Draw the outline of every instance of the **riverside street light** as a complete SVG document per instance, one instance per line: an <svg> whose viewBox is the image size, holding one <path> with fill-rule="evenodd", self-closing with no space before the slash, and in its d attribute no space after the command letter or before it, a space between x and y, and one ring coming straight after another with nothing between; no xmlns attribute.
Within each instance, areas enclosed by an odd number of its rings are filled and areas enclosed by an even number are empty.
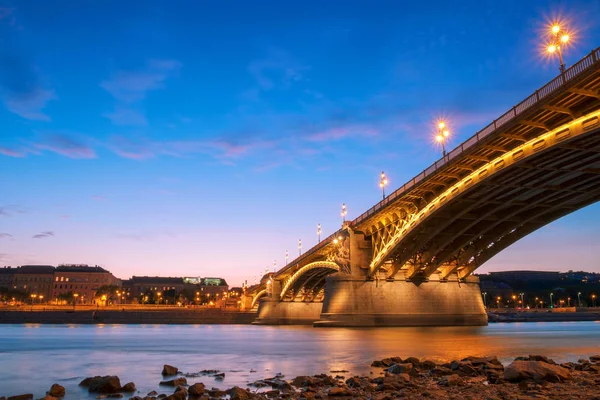
<svg viewBox="0 0 600 400"><path fill-rule="evenodd" d="M450 133L447 129L447 125L445 121L441 119L438 123L438 133L435 138L437 142L441 144L443 153L443 159L445 162L446 156L445 143L448 138L450 134Z"/></svg>
<svg viewBox="0 0 600 400"><path fill-rule="evenodd" d="M302 247L302 241L303 240L299 239L298 244L299 257L301 255Z"/></svg>
<svg viewBox="0 0 600 400"><path fill-rule="evenodd" d="M483 292L482 294L484 299L484 307L487 308L487 302L486 300L487 292Z"/></svg>
<svg viewBox="0 0 600 400"><path fill-rule="evenodd" d="M553 299L553 293L550 293L550 308L554 308Z"/></svg>
<svg viewBox="0 0 600 400"><path fill-rule="evenodd" d="M565 64L563 61L563 48L567 46L571 39L571 35L564 28L560 23L556 22L551 25L550 30L550 39L547 45L546 51L550 55L558 54L560 64L559 69L562 75L565 71Z"/></svg>
<svg viewBox="0 0 600 400"><path fill-rule="evenodd" d="M593 294L591 296L593 302L593 306L595 309L596 305L595 300L596 296L597 295Z"/></svg>
<svg viewBox="0 0 600 400"><path fill-rule="evenodd" d="M578 292L578 306L581 307L581 292Z"/></svg>
<svg viewBox="0 0 600 400"><path fill-rule="evenodd" d="M347 209L345 203L343 203L342 206L341 210L341 214L343 221L344 222L345 222L345 218L347 214Z"/></svg>
<svg viewBox="0 0 600 400"><path fill-rule="evenodd" d="M380 186L382 190L382 198L384 201L385 197L385 187L388 183L388 181L384 171L381 172Z"/></svg>
<svg viewBox="0 0 600 400"><path fill-rule="evenodd" d="M524 301L524 293L519 293L519 295L521 299L521 303L523 306L523 308L525 304Z"/></svg>
<svg viewBox="0 0 600 400"><path fill-rule="evenodd" d="M285 263L287 267L288 262L289 254L288 250L286 250L285 255Z"/></svg>
<svg viewBox="0 0 600 400"><path fill-rule="evenodd" d="M321 239L321 232L322 234L321 224L319 223L317 227L318 243L320 243Z"/></svg>

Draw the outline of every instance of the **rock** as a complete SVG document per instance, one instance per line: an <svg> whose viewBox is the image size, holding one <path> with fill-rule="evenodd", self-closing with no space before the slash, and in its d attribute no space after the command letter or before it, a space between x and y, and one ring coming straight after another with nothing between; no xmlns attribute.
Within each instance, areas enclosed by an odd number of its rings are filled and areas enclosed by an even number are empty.
<svg viewBox="0 0 600 400"><path fill-rule="evenodd" d="M223 380L225 377L225 373L216 373L215 375L214 373L214 378L217 380Z"/></svg>
<svg viewBox="0 0 600 400"><path fill-rule="evenodd" d="M600 363L600 355L592 355L594 356L590 356L589 359L592 362L596 363Z"/></svg>
<svg viewBox="0 0 600 400"><path fill-rule="evenodd" d="M550 364L556 364L554 361L544 356L540 355L530 355L526 357L518 357L514 360L517 361L541 361Z"/></svg>
<svg viewBox="0 0 600 400"><path fill-rule="evenodd" d="M58 398L50 395L47 395L40 399L41 400L58 400ZM0 399L4 399L5 398L0 398Z"/></svg>
<svg viewBox="0 0 600 400"><path fill-rule="evenodd" d="M205 390L205 385L202 383L195 383L188 388L188 393L191 395L200 395L204 394Z"/></svg>
<svg viewBox="0 0 600 400"><path fill-rule="evenodd" d="M126 392L135 392L136 388L134 382L127 382L121 389L121 391Z"/></svg>
<svg viewBox="0 0 600 400"><path fill-rule="evenodd" d="M187 396L187 393L182 391L177 391L172 394L166 397L165 396L165 400L186 400Z"/></svg>
<svg viewBox="0 0 600 400"><path fill-rule="evenodd" d="M64 397L66 392L64 387L58 384L53 384L47 394L54 397Z"/></svg>
<svg viewBox="0 0 600 400"><path fill-rule="evenodd" d="M234 387L226 391L226 392L230 397L231 400L246 400L250 398L250 396L249 392L237 386L234 386Z"/></svg>
<svg viewBox="0 0 600 400"><path fill-rule="evenodd" d="M504 379L511 382L517 382L528 379L533 379L538 382L540 381L559 382L572 379L571 372L567 369L560 366L541 361L532 361L516 360L504 369Z"/></svg>
<svg viewBox="0 0 600 400"><path fill-rule="evenodd" d="M125 396L121 393L111 393L113 394L109 394L105 397L110 398L122 398Z"/></svg>
<svg viewBox="0 0 600 400"><path fill-rule="evenodd" d="M403 363L401 364L394 364L390 366L387 370L387 372L394 374L407 373L408 371L413 369L413 364L411 363Z"/></svg>
<svg viewBox="0 0 600 400"><path fill-rule="evenodd" d="M9 400L33 400L33 394L22 394L20 395L10 396L6 399Z"/></svg>
<svg viewBox="0 0 600 400"><path fill-rule="evenodd" d="M442 366L437 366L435 367L428 372L432 376L445 376L454 374L455 372L449 368Z"/></svg>
<svg viewBox="0 0 600 400"><path fill-rule="evenodd" d="M120 380L118 376L97 376L95 377L87 378L83 380L80 384L80 386L88 387L88 391L91 393L109 394L114 393L118 393L121 388Z"/></svg>
<svg viewBox="0 0 600 400"><path fill-rule="evenodd" d="M138 396L134 396L129 399L130 400L144 400L142 397Z"/></svg>
<svg viewBox="0 0 600 400"><path fill-rule="evenodd" d="M452 374L454 375L448 375L441 379L438 383L438 385L443 386L463 386L464 382L462 378L457 374Z"/></svg>
<svg viewBox="0 0 600 400"><path fill-rule="evenodd" d="M342 387L331 387L327 392L327 396L332 397L353 396L353 392L346 388Z"/></svg>
<svg viewBox="0 0 600 400"><path fill-rule="evenodd" d="M186 388L183 386L178 386L176 387L174 392L184 392L186 395L187 397L188 392L187 388Z"/></svg>
<svg viewBox="0 0 600 400"><path fill-rule="evenodd" d="M175 387L181 385L187 385L187 379L184 377L180 377L178 378L174 378L176 379L162 381L159 383L160 385L171 386Z"/></svg>
<svg viewBox="0 0 600 400"><path fill-rule="evenodd" d="M405 359L399 363L408 363L413 364L414 367L418 367L420 365L420 361L418 358L414 357L410 357L406 359Z"/></svg>
<svg viewBox="0 0 600 400"><path fill-rule="evenodd" d="M179 372L178 368L167 364L166 363L163 367L162 374L164 376L170 376L175 375Z"/></svg>
<svg viewBox="0 0 600 400"><path fill-rule="evenodd" d="M419 364L419 368L423 370L430 370L436 367L437 365L436 363L430 360L424 360Z"/></svg>
<svg viewBox="0 0 600 400"><path fill-rule="evenodd" d="M270 390L263 393L269 398L275 398L281 395L279 390Z"/></svg>
<svg viewBox="0 0 600 400"><path fill-rule="evenodd" d="M157 392L153 390L153 391L150 392L146 395L149 396L157 396L158 394Z"/></svg>

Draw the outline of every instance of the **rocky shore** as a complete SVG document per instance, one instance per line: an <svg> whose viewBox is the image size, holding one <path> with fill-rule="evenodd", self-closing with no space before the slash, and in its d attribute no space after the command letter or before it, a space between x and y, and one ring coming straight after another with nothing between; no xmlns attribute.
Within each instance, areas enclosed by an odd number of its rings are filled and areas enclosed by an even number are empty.
<svg viewBox="0 0 600 400"><path fill-rule="evenodd" d="M128 398L132 400L205 400L220 399L243 400L276 399L318 399L337 398L382 400L387 399L513 399L517 400L534 399L555 399L600 400L600 354L573 362L559 364L541 355L518 357L506 367L495 357L471 357L442 363L410 357L406 358L393 357L372 361L373 372L368 376L343 376L348 371L332 371L328 374L309 376L298 376L290 380L280 374L250 383L247 388L235 386L227 390L211 388L200 381L225 379L225 373L215 370L185 373L170 365L164 365L162 372L163 380L157 383L157 389L145 394L138 392L133 381L122 385L118 376L100 376L84 378L79 385L88 391L90 398L104 399L115 398ZM70 394L60 385L53 384L42 400L77 399L80 394ZM0 397L0 400L33 400L33 394L23 394L18 396Z"/></svg>

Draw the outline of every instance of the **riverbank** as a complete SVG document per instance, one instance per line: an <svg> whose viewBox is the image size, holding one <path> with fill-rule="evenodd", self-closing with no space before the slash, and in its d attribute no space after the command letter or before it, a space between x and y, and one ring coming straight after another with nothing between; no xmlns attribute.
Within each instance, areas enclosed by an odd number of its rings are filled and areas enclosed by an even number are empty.
<svg viewBox="0 0 600 400"><path fill-rule="evenodd" d="M168 309L87 309L83 310L63 309L44 310L36 309L32 311L24 310L0 310L0 323L9 324L22 324L26 323L45 324L250 324L256 317L256 313L222 309L200 309L170 308Z"/></svg>
<svg viewBox="0 0 600 400"><path fill-rule="evenodd" d="M161 372L162 378L151 391L144 393L137 390L134 382L122 383L118 376L112 375L83 378L74 392L70 392L58 383L48 384L49 389L43 400L70 399L92 396L98 398L128 398L132 400L154 400L159 399L178 400L195 399L202 400L227 398L234 400L296 399L305 400L330 398L375 399L379 400L396 398L415 399L431 398L436 399L563 399L596 400L600 398L600 355L561 364L541 355L530 355L517 358L505 366L495 357L472 357L444 362L438 362L410 357L391 357L371 362L372 370L369 375L345 376L348 371L341 370L309 376L286 377L280 373L248 383L245 387L236 386L226 389L213 388L209 382L225 380L226 373L216 370L204 370L196 372L185 372L172 365L164 365ZM0 398L0 400L33 400L34 394L24 394Z"/></svg>
<svg viewBox="0 0 600 400"><path fill-rule="evenodd" d="M589 310L585 309L577 311L567 312L523 311L508 311L498 312L488 311L488 323L501 322L567 322L590 321L600 321L600 310L596 309Z"/></svg>

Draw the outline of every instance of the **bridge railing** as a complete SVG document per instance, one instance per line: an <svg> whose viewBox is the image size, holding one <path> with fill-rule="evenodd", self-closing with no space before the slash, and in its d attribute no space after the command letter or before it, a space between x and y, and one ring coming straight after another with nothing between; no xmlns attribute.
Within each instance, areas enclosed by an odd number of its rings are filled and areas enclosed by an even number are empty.
<svg viewBox="0 0 600 400"><path fill-rule="evenodd" d="M368 218L412 188L427 177L433 174L443 166L456 158L483 139L497 131L501 127L567 83L592 66L599 63L600 59L600 48L597 48L585 57L528 97L461 144L451 151L444 157L438 160L430 166L394 192L352 221L350 225L356 225Z"/></svg>

